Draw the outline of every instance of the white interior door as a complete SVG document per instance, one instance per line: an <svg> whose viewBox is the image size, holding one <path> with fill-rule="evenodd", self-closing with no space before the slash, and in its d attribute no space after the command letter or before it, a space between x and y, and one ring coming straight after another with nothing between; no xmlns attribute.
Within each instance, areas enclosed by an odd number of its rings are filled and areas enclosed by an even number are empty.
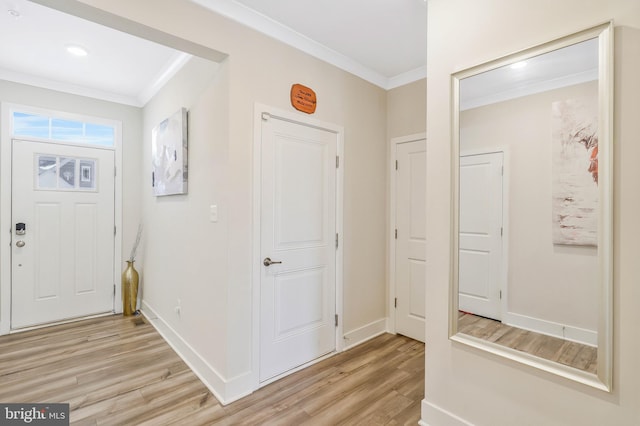
<svg viewBox="0 0 640 426"><path fill-rule="evenodd" d="M337 134L276 118L270 117L262 120L261 174L261 257L263 261L260 287L260 382L265 381L335 350L336 276L336 162Z"/></svg>
<svg viewBox="0 0 640 426"><path fill-rule="evenodd" d="M503 212L503 152L485 154L460 156L460 216L459 253L459 310L498 320L501 318L502 242Z"/></svg>
<svg viewBox="0 0 640 426"><path fill-rule="evenodd" d="M108 150L37 142L14 140L12 163L12 250L11 327L15 329L113 311L114 301L114 151Z"/></svg>
<svg viewBox="0 0 640 426"><path fill-rule="evenodd" d="M397 162L395 195L396 223L395 275L396 291L396 332L420 341L425 342L425 288L426 272L425 268L426 244L426 139L396 144L396 156Z"/></svg>

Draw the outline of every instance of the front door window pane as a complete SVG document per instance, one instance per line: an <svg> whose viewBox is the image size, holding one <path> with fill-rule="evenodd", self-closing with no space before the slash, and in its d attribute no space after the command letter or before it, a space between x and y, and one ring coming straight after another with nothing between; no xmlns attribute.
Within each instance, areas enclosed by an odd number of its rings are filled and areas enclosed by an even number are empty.
<svg viewBox="0 0 640 426"><path fill-rule="evenodd" d="M94 160L81 159L79 162L79 185L80 189L96 189L96 161Z"/></svg>
<svg viewBox="0 0 640 426"><path fill-rule="evenodd" d="M37 189L57 189L57 157L42 156L38 156L37 181Z"/></svg>
<svg viewBox="0 0 640 426"><path fill-rule="evenodd" d="M59 189L71 189L75 188L76 160L71 158L60 158L59 175Z"/></svg>

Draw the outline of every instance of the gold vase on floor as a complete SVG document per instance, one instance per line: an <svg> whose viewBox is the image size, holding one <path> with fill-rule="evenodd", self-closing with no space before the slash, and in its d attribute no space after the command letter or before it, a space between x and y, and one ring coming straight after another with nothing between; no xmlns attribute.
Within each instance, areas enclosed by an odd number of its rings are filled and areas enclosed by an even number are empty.
<svg viewBox="0 0 640 426"><path fill-rule="evenodd" d="M126 268L122 274L122 290L123 312L123 316L132 316L136 311L139 279L139 275L134 266L134 262L129 260L128 259Z"/></svg>

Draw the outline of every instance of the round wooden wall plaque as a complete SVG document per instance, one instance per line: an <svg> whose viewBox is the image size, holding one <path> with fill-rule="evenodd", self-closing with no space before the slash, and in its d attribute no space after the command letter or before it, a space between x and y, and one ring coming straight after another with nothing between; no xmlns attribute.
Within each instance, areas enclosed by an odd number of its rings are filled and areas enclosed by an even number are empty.
<svg viewBox="0 0 640 426"><path fill-rule="evenodd" d="M291 88L291 103L294 108L300 111L304 112L308 114L314 114L316 107L316 94L312 89L300 84L294 84Z"/></svg>

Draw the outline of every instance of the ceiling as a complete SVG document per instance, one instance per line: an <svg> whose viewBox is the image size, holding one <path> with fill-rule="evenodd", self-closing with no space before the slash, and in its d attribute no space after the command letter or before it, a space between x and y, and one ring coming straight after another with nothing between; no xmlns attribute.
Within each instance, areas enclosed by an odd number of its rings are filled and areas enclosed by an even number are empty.
<svg viewBox="0 0 640 426"><path fill-rule="evenodd" d="M188 60L189 55L49 8L24 0L0 0L0 49L0 79L12 81L137 106L143 106L159 87ZM84 57L72 56L65 50L70 44L84 47L90 53Z"/></svg>
<svg viewBox="0 0 640 426"><path fill-rule="evenodd" d="M0 79L8 80L136 106L143 106L164 83L190 58L188 54L87 21L25 0L0 0ZM190 0L212 10L335 65L383 88L388 89L426 77L426 4L424 0L325 0L321 2L310 0ZM88 51L88 56L76 57L65 51L69 45L79 45Z"/></svg>

